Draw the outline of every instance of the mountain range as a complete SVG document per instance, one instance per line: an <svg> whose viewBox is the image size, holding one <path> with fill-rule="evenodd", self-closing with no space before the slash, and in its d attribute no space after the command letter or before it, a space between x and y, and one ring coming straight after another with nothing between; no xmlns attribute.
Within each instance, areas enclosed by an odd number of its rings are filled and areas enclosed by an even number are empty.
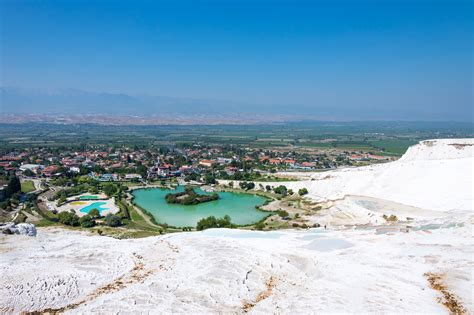
<svg viewBox="0 0 474 315"><path fill-rule="evenodd" d="M0 87L0 115L20 114L63 115L92 115L96 114L149 117L162 115L173 116L216 116L239 115L239 117L252 117L249 115L268 115L282 117L324 120L406 120L415 121L419 120L432 121L459 121L459 114L446 108L442 109L434 108L430 111L422 110L414 106L410 107L378 106L371 105L355 106L344 104L329 106L318 104L311 105L303 104L261 104L237 102L229 100L201 99L165 96L141 95L133 95L122 93L94 92L75 89L58 89L52 90L30 89L11 87Z"/></svg>

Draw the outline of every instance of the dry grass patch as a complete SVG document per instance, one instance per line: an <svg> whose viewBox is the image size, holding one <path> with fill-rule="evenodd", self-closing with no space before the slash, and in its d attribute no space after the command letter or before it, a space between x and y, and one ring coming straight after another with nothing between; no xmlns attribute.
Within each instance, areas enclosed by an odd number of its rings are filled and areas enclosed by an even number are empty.
<svg viewBox="0 0 474 315"><path fill-rule="evenodd" d="M431 288L439 292L443 295L443 298L438 298L438 302L442 304L449 310L450 314L467 314L467 310L465 308L455 295L449 291L447 287L443 282L443 277L441 274L431 273L425 273L425 278L426 276L430 284Z"/></svg>
<svg viewBox="0 0 474 315"><path fill-rule="evenodd" d="M255 305L261 301L266 299L272 295L274 287L276 286L276 279L273 275L266 281L265 286L266 284L266 289L257 295L255 301L244 301L243 305L242 310L246 313L252 310Z"/></svg>

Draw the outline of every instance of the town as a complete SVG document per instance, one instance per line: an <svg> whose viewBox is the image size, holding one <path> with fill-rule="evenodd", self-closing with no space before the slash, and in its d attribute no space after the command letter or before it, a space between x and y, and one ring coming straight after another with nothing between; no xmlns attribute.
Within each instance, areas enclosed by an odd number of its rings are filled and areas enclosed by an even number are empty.
<svg viewBox="0 0 474 315"><path fill-rule="evenodd" d="M473 244L474 196L473 0L307 1L276 0L230 1L136 1L0 0L1 24L0 87L0 314L382 314L474 314Z"/></svg>
<svg viewBox="0 0 474 315"><path fill-rule="evenodd" d="M72 184L72 178L85 175L98 182L128 182L149 184L173 179L181 183L206 184L215 184L218 179L272 181L278 180L277 172L287 171L291 179L291 171L303 171L326 170L342 167L358 166L388 161L394 157L372 154L372 152L336 150L324 150L315 154L258 149L235 146L209 146L201 143L187 146L154 149L144 149L125 147L118 148L93 146L82 151L64 148L30 148L6 153L0 157L0 173L3 178L3 184L0 188L0 200L4 201L7 184L4 179L11 176L18 176L25 182L36 180L52 181L67 186Z"/></svg>
<svg viewBox="0 0 474 315"><path fill-rule="evenodd" d="M310 151L284 148L258 148L245 145L211 144L195 142L193 143L155 147L143 145L107 145L93 144L82 146L29 146L23 149L4 149L0 156L0 213L2 218L18 223L33 222L39 226L59 223L72 226L92 227L99 223L114 222L110 226L122 226L146 235L172 231L166 219L156 220L160 212L152 214L134 202L135 194L130 193L133 189L158 187L169 189L192 186L208 191L219 189L250 192L255 186L254 182L258 182L266 200L275 200L286 196L290 199L293 192L282 185L262 185L266 182L297 181L296 173L323 171L344 167L354 167L393 160L397 156L376 154L372 151L325 148ZM289 218L287 211L280 210L286 205L269 206L279 211L280 217ZM256 211L263 220L272 213L267 211ZM288 226L297 226L296 222L282 222ZM256 222L258 228L264 228L263 222ZM194 228L196 221L190 227L179 225L184 229ZM143 221L141 226L136 225L137 219ZM253 206L249 206L249 211L254 212Z"/></svg>

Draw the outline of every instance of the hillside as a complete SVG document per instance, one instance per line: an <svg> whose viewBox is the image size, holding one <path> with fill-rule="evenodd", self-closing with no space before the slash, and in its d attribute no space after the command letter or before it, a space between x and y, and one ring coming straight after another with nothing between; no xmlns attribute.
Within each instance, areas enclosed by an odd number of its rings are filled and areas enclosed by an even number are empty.
<svg viewBox="0 0 474 315"><path fill-rule="evenodd" d="M307 187L309 191L309 198L319 201L338 200L350 195L371 197L394 202L423 209L443 212L456 211L472 211L473 203L473 195L474 139L446 139L424 141L412 147L398 160L390 163L358 168L349 168L321 173L312 173L311 180L288 183L286 185L296 191L302 187Z"/></svg>
<svg viewBox="0 0 474 315"><path fill-rule="evenodd" d="M421 311L433 314L445 314L449 312L472 313L474 309L472 295L472 258L474 254L472 236L472 150L473 140L434 140L421 143L410 149L402 159L392 163L356 169L348 169L313 175L314 181L291 183L293 187L308 186L311 198L333 203L327 212L314 220L335 220L339 214L349 223L367 223L365 218L381 218L370 214L386 211L398 211L397 215L416 216L409 227L394 224L387 234L370 225L354 228L350 226L265 232L240 230L216 229L190 233L179 233L133 240L119 240L67 230L40 228L36 238L0 235L0 274L0 312L42 311L74 313L255 313L303 314L316 313L415 313Z"/></svg>

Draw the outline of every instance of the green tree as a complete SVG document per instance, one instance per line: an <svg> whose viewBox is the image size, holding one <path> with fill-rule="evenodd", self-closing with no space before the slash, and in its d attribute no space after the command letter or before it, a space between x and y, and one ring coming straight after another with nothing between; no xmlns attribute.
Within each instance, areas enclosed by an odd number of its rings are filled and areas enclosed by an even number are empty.
<svg viewBox="0 0 474 315"><path fill-rule="evenodd" d="M141 175L143 177L141 178L146 178L147 174L147 168L143 165L138 165L137 168L137 173Z"/></svg>
<svg viewBox="0 0 474 315"><path fill-rule="evenodd" d="M110 213L105 217L105 221L106 225L110 226L111 227L117 227L121 225L122 225L122 223L120 217L116 215Z"/></svg>
<svg viewBox="0 0 474 315"><path fill-rule="evenodd" d="M206 174L204 178L204 180L205 184L209 185L212 184L216 184L216 180L214 176L215 175L210 174Z"/></svg>
<svg viewBox="0 0 474 315"><path fill-rule="evenodd" d="M100 211L98 209L94 208L95 209L90 210L88 214L91 218L95 219L100 218Z"/></svg>
<svg viewBox="0 0 474 315"><path fill-rule="evenodd" d="M79 224L80 222L81 227L87 228L94 227L96 223L91 217L90 215L85 215L79 219Z"/></svg>
<svg viewBox="0 0 474 315"><path fill-rule="evenodd" d="M109 197L113 196L116 191L117 191L116 186L112 184L107 184L109 185L104 185L103 190L105 194Z"/></svg>
<svg viewBox="0 0 474 315"><path fill-rule="evenodd" d="M298 190L298 194L301 196L308 194L308 190L306 188L302 188Z"/></svg>
<svg viewBox="0 0 474 315"><path fill-rule="evenodd" d="M264 222L260 222L256 224L255 224L254 228L257 230L263 230L265 228L265 224Z"/></svg>
<svg viewBox="0 0 474 315"><path fill-rule="evenodd" d="M62 211L64 212L60 212L58 216L59 222L65 225L73 226L77 226L81 223L79 223L79 217L75 214L70 212Z"/></svg>
<svg viewBox="0 0 474 315"><path fill-rule="evenodd" d="M35 175L35 173L29 169L27 169L23 172L23 176L24 175L28 177L36 176Z"/></svg>
<svg viewBox="0 0 474 315"><path fill-rule="evenodd" d="M241 180L243 177L241 172L238 171L234 173L233 178L235 180Z"/></svg>
<svg viewBox="0 0 474 315"><path fill-rule="evenodd" d="M217 219L216 217L212 216L207 217L200 220L197 224L196 229L200 231L211 228L232 228L235 226L231 223L231 219L230 216L226 215L222 218Z"/></svg>
<svg viewBox="0 0 474 315"><path fill-rule="evenodd" d="M58 204L62 204L66 202L67 201L67 197L63 196L61 196L58 201Z"/></svg>
<svg viewBox="0 0 474 315"><path fill-rule="evenodd" d="M21 191L21 185L20 180L15 176L11 176L9 180L6 188L5 189L5 195L8 199L9 198L16 193Z"/></svg>
<svg viewBox="0 0 474 315"><path fill-rule="evenodd" d="M289 216L289 213L287 211L279 209L279 210L276 211L276 212L280 217L284 218Z"/></svg>
<svg viewBox="0 0 474 315"><path fill-rule="evenodd" d="M286 187L287 186L281 185L273 189L276 194L281 194L279 195L286 196L288 192L288 191Z"/></svg>
<svg viewBox="0 0 474 315"><path fill-rule="evenodd" d="M255 188L255 186L254 182L240 182L239 185L241 188L241 189L250 190L254 188Z"/></svg>

